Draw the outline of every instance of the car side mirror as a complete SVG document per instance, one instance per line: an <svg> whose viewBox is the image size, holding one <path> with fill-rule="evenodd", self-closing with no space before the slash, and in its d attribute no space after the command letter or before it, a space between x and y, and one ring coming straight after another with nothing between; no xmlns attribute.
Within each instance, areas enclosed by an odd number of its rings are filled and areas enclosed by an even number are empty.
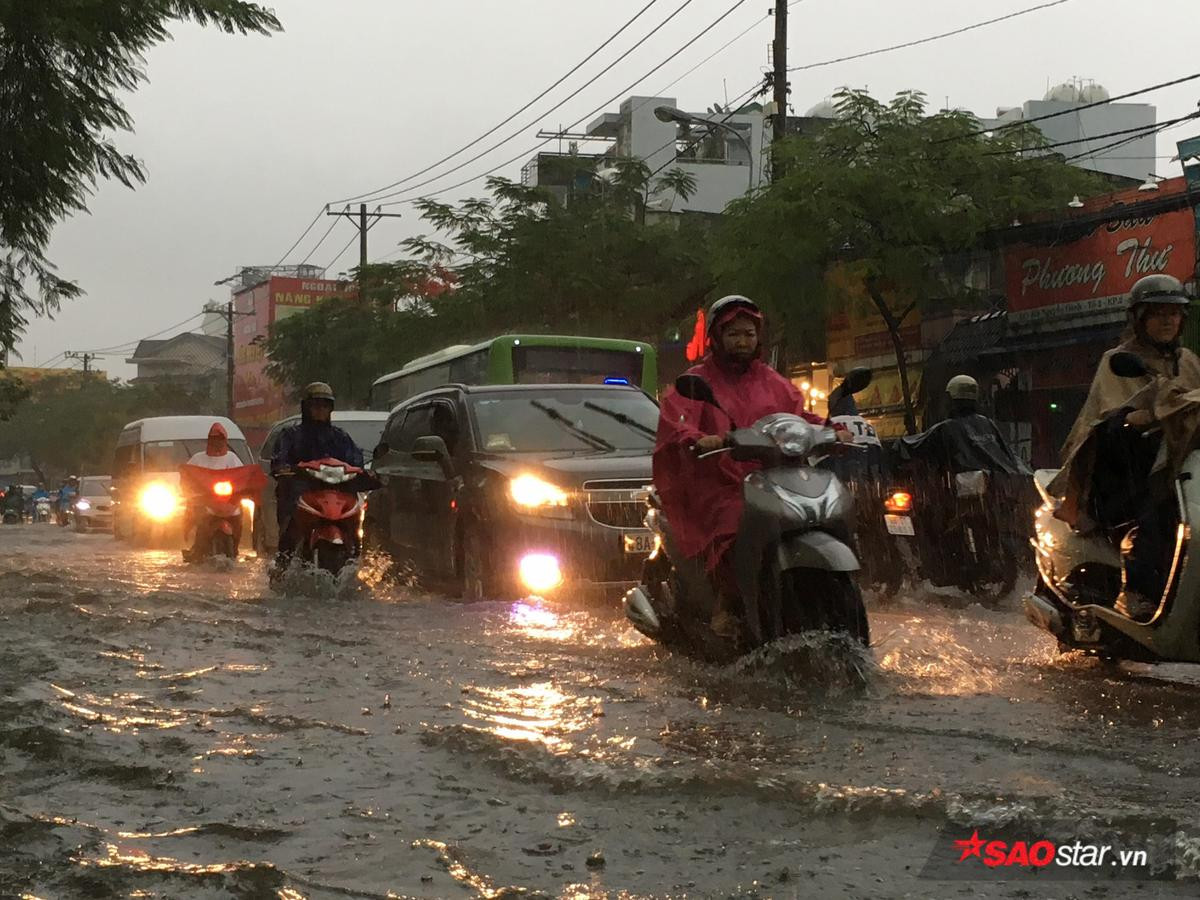
<svg viewBox="0 0 1200 900"><path fill-rule="evenodd" d="M873 377L873 373L869 368L861 367L857 367L848 372L843 382L843 386L844 392L851 395L859 393L864 390L871 384Z"/></svg>
<svg viewBox="0 0 1200 900"><path fill-rule="evenodd" d="M1118 351L1109 358L1109 369L1113 374L1123 378L1137 378L1144 377L1150 374L1150 370L1140 356L1130 351Z"/></svg>
<svg viewBox="0 0 1200 900"><path fill-rule="evenodd" d="M415 439L411 455L414 460L421 462L439 463L446 474L450 474L453 468L448 448L443 438L439 436L425 436Z"/></svg>
<svg viewBox="0 0 1200 900"><path fill-rule="evenodd" d="M677 392L682 396L690 400L702 402L719 407L711 387L705 379L698 375L692 374L683 374L676 379L675 386Z"/></svg>

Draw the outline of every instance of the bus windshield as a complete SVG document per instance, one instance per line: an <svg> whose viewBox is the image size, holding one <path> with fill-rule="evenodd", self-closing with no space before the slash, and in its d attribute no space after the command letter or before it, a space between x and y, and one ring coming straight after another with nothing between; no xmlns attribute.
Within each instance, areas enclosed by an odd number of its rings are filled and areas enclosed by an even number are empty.
<svg viewBox="0 0 1200 900"><path fill-rule="evenodd" d="M512 350L513 381L518 384L588 384L623 383L635 386L642 386L644 354L633 351L589 348L576 348L545 346L516 346Z"/></svg>

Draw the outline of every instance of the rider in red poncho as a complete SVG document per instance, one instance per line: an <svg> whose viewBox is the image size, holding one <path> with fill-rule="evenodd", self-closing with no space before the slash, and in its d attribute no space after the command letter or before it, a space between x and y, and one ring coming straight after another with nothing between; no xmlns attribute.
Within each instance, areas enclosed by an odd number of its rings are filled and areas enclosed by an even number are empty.
<svg viewBox="0 0 1200 900"><path fill-rule="evenodd" d="M710 385L720 408L700 401L688 400L672 390L663 397L653 462L653 478L680 551L686 557L700 559L718 587L721 602L712 622L713 630L726 637L737 632L729 611L735 607L736 591L727 560L736 535L743 508L743 481L759 464L734 461L727 453L697 460L696 454L722 447L730 430L748 427L766 415L783 412L798 414L814 424L827 424L825 419L806 411L804 397L794 385L759 359L764 318L757 305L744 296L730 295L715 302L709 314L708 356L688 372L702 377ZM853 440L844 430L839 432L839 440Z"/></svg>

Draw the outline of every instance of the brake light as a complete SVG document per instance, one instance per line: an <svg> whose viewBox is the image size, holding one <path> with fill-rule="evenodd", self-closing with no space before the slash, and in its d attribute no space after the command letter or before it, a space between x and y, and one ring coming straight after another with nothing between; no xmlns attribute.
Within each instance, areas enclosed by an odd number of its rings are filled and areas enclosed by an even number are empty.
<svg viewBox="0 0 1200 900"><path fill-rule="evenodd" d="M884 504L887 511L893 513L900 513L911 512L912 508L913 500L911 493L904 491L893 491L885 500Z"/></svg>
<svg viewBox="0 0 1200 900"><path fill-rule="evenodd" d="M213 491L216 496L223 497L230 497L233 493L233 486L231 482L227 481L222 481L216 483L213 487Z"/></svg>

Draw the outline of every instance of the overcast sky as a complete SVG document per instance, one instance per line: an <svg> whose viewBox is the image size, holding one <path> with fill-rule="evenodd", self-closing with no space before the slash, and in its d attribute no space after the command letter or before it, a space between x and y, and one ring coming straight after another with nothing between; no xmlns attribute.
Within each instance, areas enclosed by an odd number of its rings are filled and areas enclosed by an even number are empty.
<svg viewBox="0 0 1200 900"><path fill-rule="evenodd" d="M136 191L104 184L84 214L59 225L49 252L62 274L79 282L88 295L67 305L55 320L34 322L20 348L26 365L46 361L63 350L111 347L160 331L194 313L207 300L227 300L227 289L212 284L244 265L271 265L294 242L322 205L402 179L480 135L558 79L649 0L515 0L279 0L274 7L286 30L272 37L238 37L185 25L147 56L148 82L128 99L137 131L119 138L120 146L145 161L150 181ZM792 74L792 105L799 114L843 85L869 88L878 97L912 87L928 93L932 105L965 107L983 115L1042 96L1048 83L1093 78L1116 94L1197 71L1191 39L1196 9L1190 0L1071 0L1058 6L926 45ZM791 8L790 63L797 66L917 39L1038 4L1035 0L803 0ZM561 110L541 115L677 8L683 0L659 0L641 20L574 78L458 162L534 120L523 136L427 190L455 183L536 147L535 131L565 126L623 90L728 9L733 0L696 0L641 48ZM699 111L740 94L761 76L774 26L767 18L734 44L664 93ZM714 30L631 91L653 95L765 14L770 0L748 0ZM1162 121L1196 110L1200 81L1146 95ZM382 222L371 231L371 258L394 253L399 239L429 230L410 216ZM326 266L355 234L351 224L341 221L309 261ZM324 218L286 262L301 262L327 229ZM1170 156L1176 140L1194 134L1184 126L1160 137L1158 154ZM132 375L122 356L109 356L101 365L114 375ZM330 270L331 277L356 263L356 244ZM1178 164L1158 159L1159 174L1179 175ZM445 196L480 195L482 181ZM520 162L498 173L519 177Z"/></svg>

